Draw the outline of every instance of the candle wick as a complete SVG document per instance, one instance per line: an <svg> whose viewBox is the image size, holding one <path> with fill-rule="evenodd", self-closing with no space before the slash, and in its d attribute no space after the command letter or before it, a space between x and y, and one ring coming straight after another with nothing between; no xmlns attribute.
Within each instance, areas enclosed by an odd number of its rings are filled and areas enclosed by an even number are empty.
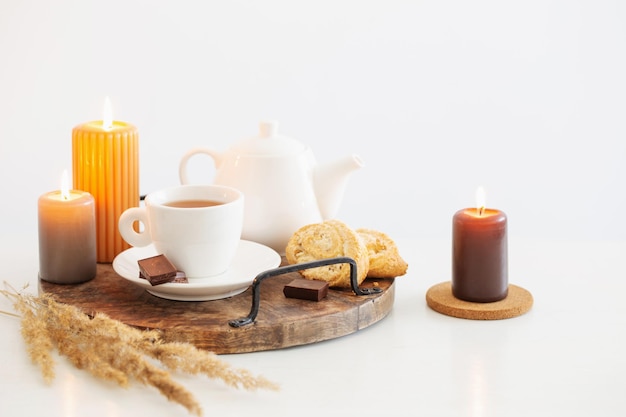
<svg viewBox="0 0 626 417"><path fill-rule="evenodd" d="M479 209L479 216L482 216L484 212L485 207L483 206L482 205Z"/></svg>

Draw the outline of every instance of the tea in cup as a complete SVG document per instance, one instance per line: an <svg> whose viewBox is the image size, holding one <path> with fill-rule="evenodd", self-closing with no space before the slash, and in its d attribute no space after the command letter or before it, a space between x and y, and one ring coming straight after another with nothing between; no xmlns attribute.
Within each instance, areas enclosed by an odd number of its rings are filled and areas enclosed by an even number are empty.
<svg viewBox="0 0 626 417"><path fill-rule="evenodd" d="M184 272L188 279L207 277L221 274L228 269L236 253L241 237L243 222L244 196L239 190L230 187L214 185L181 185L153 192L145 196L145 207L134 207L123 212L119 220L119 230L124 240L134 247L141 247L153 244L157 252L166 256L176 268ZM137 232L134 226L136 222L143 224L143 231Z"/></svg>

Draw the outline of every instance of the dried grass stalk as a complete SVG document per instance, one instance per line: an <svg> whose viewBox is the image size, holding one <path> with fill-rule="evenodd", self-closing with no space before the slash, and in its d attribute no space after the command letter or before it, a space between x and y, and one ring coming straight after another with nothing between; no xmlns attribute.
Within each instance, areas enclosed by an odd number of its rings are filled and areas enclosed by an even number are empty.
<svg viewBox="0 0 626 417"><path fill-rule="evenodd" d="M0 292L12 301L15 309L21 318L21 332L28 348L28 353L33 363L40 367L45 381L49 383L54 379L54 361L51 353L54 348L76 367L88 371L97 378L114 382L126 388L132 380L155 387L167 398L184 406L191 413L199 416L203 414L200 405L188 390L173 380L168 371L177 371L195 375L202 374L211 378L220 379L229 386L250 390L263 389L278 390L276 384L262 377L256 377L244 369L234 369L213 353L199 349L188 343L164 342L156 330L139 330L99 313L91 318L77 307L57 302L50 294L35 296L11 289ZM163 367L158 366L154 360L158 361Z"/></svg>

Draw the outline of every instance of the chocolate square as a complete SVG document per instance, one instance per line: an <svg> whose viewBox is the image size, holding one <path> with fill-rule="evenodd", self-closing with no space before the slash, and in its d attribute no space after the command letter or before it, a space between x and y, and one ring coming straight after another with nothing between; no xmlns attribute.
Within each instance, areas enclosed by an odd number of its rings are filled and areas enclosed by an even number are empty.
<svg viewBox="0 0 626 417"><path fill-rule="evenodd" d="M173 281L176 277L177 271L175 267L163 254L143 259L137 261L140 272L140 276L142 276L149 281L151 285L158 285Z"/></svg>
<svg viewBox="0 0 626 417"><path fill-rule="evenodd" d="M329 286L327 282L318 280L310 280L302 278L296 278L284 287L283 292L287 298L294 298L315 301L319 301L327 296Z"/></svg>

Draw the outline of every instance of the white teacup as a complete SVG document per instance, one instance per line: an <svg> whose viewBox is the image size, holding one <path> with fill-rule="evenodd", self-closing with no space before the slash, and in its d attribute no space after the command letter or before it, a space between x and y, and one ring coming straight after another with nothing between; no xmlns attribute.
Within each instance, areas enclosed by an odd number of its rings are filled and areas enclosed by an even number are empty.
<svg viewBox="0 0 626 417"><path fill-rule="evenodd" d="M159 254L163 254L190 279L213 276L225 272L229 267L235 255L241 237L243 220L244 197L242 192L230 187L214 185L181 185L153 192L145 197L145 206L131 208L122 213L119 220L119 229L124 240L133 246L140 247L153 244ZM144 225L142 232L137 232L134 227L135 221Z"/></svg>

